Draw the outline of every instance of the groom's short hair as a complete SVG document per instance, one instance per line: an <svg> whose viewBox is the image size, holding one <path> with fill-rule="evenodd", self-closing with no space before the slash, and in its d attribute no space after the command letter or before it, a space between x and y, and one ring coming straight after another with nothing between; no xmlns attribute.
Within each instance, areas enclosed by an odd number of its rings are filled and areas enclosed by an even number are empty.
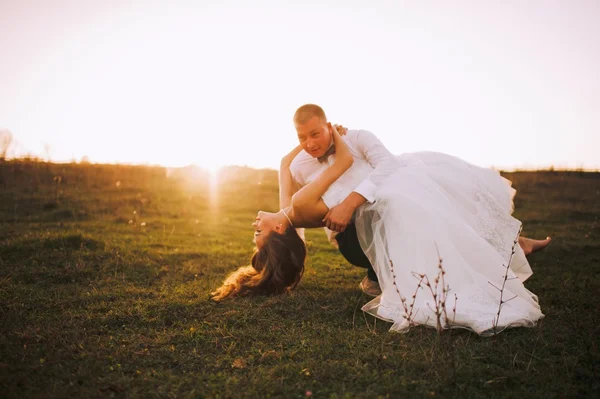
<svg viewBox="0 0 600 399"><path fill-rule="evenodd" d="M307 121L315 116L319 117L325 124L327 120L324 110L319 106L315 104L305 104L297 109L294 115L293 121L295 125L303 124L307 122Z"/></svg>

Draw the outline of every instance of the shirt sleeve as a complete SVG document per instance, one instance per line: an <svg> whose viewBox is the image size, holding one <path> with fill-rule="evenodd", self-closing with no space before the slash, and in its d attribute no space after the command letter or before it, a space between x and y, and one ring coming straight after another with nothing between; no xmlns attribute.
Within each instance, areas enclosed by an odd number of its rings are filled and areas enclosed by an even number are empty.
<svg viewBox="0 0 600 399"><path fill-rule="evenodd" d="M353 191L363 196L368 202L372 203L377 200L376 193L378 187L387 177L399 168L400 164L396 156L389 151L373 133L365 130L359 130L356 135L354 144L356 149L364 155L367 161L374 169L367 178L362 181Z"/></svg>

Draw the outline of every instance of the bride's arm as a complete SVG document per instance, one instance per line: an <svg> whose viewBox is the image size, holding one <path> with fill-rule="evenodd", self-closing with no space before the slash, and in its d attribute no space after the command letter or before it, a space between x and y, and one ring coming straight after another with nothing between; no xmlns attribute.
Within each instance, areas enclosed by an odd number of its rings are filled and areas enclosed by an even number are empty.
<svg viewBox="0 0 600 399"><path fill-rule="evenodd" d="M352 155L348 147L334 128L329 123L329 127L336 149L335 162L317 178L305 186L293 195L292 200L292 206L295 216L302 219L305 223L309 220L319 226L323 226L322 219L327 210L321 198L331 184L337 180L354 162ZM317 222L317 217L321 218Z"/></svg>
<svg viewBox="0 0 600 399"><path fill-rule="evenodd" d="M279 207L281 209L291 206L292 197L297 190L298 192L298 186L293 178L290 170L290 166L293 160L303 148L299 145L288 154L282 158L279 171Z"/></svg>

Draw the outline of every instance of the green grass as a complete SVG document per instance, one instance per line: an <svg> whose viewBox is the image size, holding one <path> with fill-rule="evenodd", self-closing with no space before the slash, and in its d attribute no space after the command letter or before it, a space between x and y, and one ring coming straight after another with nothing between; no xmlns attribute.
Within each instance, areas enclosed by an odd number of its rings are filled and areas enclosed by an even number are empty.
<svg viewBox="0 0 600 399"><path fill-rule="evenodd" d="M485 397L585 397L600 389L598 345L600 306L600 173L528 172L506 174L517 189L516 216L524 222L524 235L536 237L554 236L550 248L529 258L535 273L526 286L538 295L546 318L535 328L512 329L491 338L481 338L466 331L450 331L438 336L433 329L415 328L405 335L387 332L391 325L363 314L359 309L368 300L357 287L365 271L347 264L319 230L308 231L309 258L304 279L292 294L279 297L244 298L220 303L210 302L207 294L219 285L227 273L248 262L253 249L251 224L257 209L277 210L276 172L235 169L224 174L214 196L207 176L199 174L193 179L177 173L167 178L165 168L6 162L0 164L0 397L307 397L307 390L316 398L428 396Z"/></svg>

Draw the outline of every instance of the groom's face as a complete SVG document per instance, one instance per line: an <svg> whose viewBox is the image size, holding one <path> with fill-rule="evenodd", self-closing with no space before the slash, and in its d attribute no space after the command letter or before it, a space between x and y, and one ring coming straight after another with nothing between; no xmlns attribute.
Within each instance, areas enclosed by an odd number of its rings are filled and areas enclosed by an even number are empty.
<svg viewBox="0 0 600 399"><path fill-rule="evenodd" d="M332 139L329 124L318 117L314 116L305 123L303 124L298 124L295 126L297 131L299 141L304 150L310 155L316 158L324 155L331 145Z"/></svg>

